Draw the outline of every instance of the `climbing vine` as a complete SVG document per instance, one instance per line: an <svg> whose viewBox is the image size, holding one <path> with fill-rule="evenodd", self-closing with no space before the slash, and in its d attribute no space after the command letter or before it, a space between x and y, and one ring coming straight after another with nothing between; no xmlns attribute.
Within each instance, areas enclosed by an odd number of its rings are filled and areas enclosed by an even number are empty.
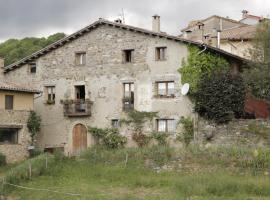
<svg viewBox="0 0 270 200"><path fill-rule="evenodd" d="M210 52L205 52L201 51L198 47L193 46L189 46L188 48L189 52L187 59L182 61L182 67L178 70L181 75L181 80L182 84L187 83L191 84L190 85L190 93L191 95L195 92L197 91L199 82L203 75L207 74L207 75L211 74L214 70L227 69L229 68L229 64L226 59Z"/></svg>
<svg viewBox="0 0 270 200"><path fill-rule="evenodd" d="M147 136L144 132L143 134L143 129L145 125L146 122L150 122L154 119L153 118L157 116L157 112L142 112L134 110L127 113L127 119L123 119L119 122L121 122L121 124L126 124L132 127L133 132L132 135L132 139L136 142L139 147L141 147L145 146L150 142L151 136Z"/></svg>
<svg viewBox="0 0 270 200"><path fill-rule="evenodd" d="M27 122L27 126L30 133L31 139L31 144L34 145L35 139L37 135L40 130L41 124L41 118L38 114L33 111L31 111Z"/></svg>

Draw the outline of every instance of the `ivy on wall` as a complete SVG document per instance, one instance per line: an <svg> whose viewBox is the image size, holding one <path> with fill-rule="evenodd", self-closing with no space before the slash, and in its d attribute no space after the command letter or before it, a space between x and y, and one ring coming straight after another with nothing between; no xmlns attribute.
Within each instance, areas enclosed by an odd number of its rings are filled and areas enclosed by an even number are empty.
<svg viewBox="0 0 270 200"><path fill-rule="evenodd" d="M229 69L229 64L226 59L210 52L203 52L197 47L192 45L188 47L189 53L187 60L183 60L182 63L182 67L178 70L181 75L181 80L182 84L187 83L191 84L190 85L190 93L191 95L196 92L198 88L198 84L203 75L207 74L209 75L215 70L220 70Z"/></svg>

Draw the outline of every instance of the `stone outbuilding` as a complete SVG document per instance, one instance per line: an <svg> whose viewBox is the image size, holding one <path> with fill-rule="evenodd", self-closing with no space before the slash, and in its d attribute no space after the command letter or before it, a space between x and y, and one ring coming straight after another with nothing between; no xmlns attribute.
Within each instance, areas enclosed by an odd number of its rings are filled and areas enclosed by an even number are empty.
<svg viewBox="0 0 270 200"><path fill-rule="evenodd" d="M27 121L31 110L33 110L34 102L34 95L39 92L39 91L23 86L12 83L9 83L0 81L0 152L4 154L8 163L12 163L20 161L28 157L28 148L30 140L30 135L28 131L27 125Z"/></svg>

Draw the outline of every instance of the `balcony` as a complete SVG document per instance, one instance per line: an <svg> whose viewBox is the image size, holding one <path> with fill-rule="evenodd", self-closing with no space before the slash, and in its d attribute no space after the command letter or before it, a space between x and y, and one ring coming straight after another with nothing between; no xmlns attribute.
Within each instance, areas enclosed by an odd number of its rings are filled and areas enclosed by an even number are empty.
<svg viewBox="0 0 270 200"><path fill-rule="evenodd" d="M91 116L91 107L93 103L89 100L65 100L64 102L63 100L64 110L64 116L71 117L84 117Z"/></svg>

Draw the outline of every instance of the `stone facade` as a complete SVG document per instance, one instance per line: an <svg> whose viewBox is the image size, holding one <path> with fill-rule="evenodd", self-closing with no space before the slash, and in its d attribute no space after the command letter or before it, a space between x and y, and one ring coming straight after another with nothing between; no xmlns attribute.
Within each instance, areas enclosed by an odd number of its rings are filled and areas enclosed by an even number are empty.
<svg viewBox="0 0 270 200"><path fill-rule="evenodd" d="M11 81L15 80L22 83L34 85L38 89L43 91L46 86L54 86L56 95L55 104L46 104L47 99L45 91L43 95L35 99L35 104L34 109L42 118L42 126L40 136L38 140L40 147L44 148L59 147L64 147L65 151L67 155L72 154L73 150L73 129L75 125L82 124L86 127L90 126L103 127L111 127L111 119L120 119L126 114L122 111L123 83L134 82L135 91L134 92L135 103L134 108L140 111L157 111L159 114L159 118L166 118L178 120L181 116L192 116L192 105L188 98L180 94L181 85L180 84L181 77L177 70L181 67L182 59L187 57L188 52L186 44L178 41L169 40L165 38L151 36L140 33L104 25L102 25L72 41L40 57L36 60L37 66L37 70L36 74L29 73L29 67L27 64L17 69L15 69L5 74L5 78ZM76 98L75 93L75 85L85 85L85 98L93 102L91 109L91 116L78 117L70 117L64 116L63 100L73 100ZM173 81L175 84L175 98L155 98L155 84L159 81ZM134 49L134 58L132 63L123 63L123 49ZM156 52L156 47L167 47L166 59L158 62L155 57ZM86 52L86 65L75 65L75 52ZM87 145L91 146L94 142L90 135L91 134L87 134ZM121 131L122 134L129 136L129 131ZM152 129L155 129L155 124Z"/></svg>
<svg viewBox="0 0 270 200"><path fill-rule="evenodd" d="M18 143L16 144L0 144L0 152L6 155L7 162L10 163L18 162L28 157L29 153L28 152L28 148L31 138L30 140L30 135L26 124L29 116L29 111L14 111L0 110L1 114L0 115L0 127L12 127L18 129Z"/></svg>

